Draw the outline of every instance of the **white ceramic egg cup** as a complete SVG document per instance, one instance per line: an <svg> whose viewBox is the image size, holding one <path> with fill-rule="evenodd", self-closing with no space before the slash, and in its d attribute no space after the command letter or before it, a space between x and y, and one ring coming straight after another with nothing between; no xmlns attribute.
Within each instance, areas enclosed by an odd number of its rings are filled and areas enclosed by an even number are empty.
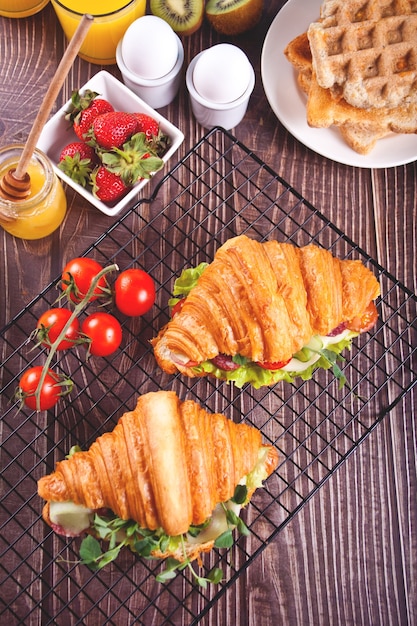
<svg viewBox="0 0 417 626"><path fill-rule="evenodd" d="M255 85L255 73L252 66L250 66L250 78L246 89L241 96L231 102L223 103L212 102L202 97L195 88L193 80L193 74L195 66L198 60L205 51L203 51L196 55L187 68L186 77L186 85L189 93L191 106L193 114L198 122L204 127L209 130L216 126L220 126L226 130L230 130L239 124L245 115L248 106L249 100Z"/></svg>
<svg viewBox="0 0 417 626"><path fill-rule="evenodd" d="M181 41L179 37L175 35L178 45L178 55L177 60L172 70L160 78L152 79L143 78L132 72L126 65L123 59L122 50L122 46L123 40L120 41L116 50L116 59L124 84L149 105L155 109L159 109L171 103L178 93L182 77L182 68L184 60L184 49Z"/></svg>

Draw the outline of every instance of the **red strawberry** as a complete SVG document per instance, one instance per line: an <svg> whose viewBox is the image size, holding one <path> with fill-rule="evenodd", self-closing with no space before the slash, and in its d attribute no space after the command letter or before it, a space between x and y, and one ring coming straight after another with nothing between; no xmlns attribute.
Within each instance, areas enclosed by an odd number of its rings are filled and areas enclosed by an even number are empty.
<svg viewBox="0 0 417 626"><path fill-rule="evenodd" d="M59 159L58 167L78 184L85 186L89 180L90 175L94 167L98 162L98 158L93 148L82 142L73 142L64 147L64 148L61 152Z"/></svg>
<svg viewBox="0 0 417 626"><path fill-rule="evenodd" d="M166 152L170 142L169 138L160 130L159 123L149 115L144 113L136 112L134 114L139 123L138 132L142 132L145 133L146 138L152 151L159 156L161 156Z"/></svg>
<svg viewBox="0 0 417 626"><path fill-rule="evenodd" d="M92 189L94 196L104 202L114 202L118 200L128 191L129 187L125 184L120 176L110 171L105 166L99 166L93 173L91 177L93 186Z"/></svg>
<svg viewBox="0 0 417 626"><path fill-rule="evenodd" d="M150 143L147 141L144 133L140 132L133 135L130 140L124 143L121 149L116 147L110 151L105 151L101 152L101 158L102 162L108 169L121 177L126 185L132 185L139 180L146 178L150 178L151 174L161 169L164 164L163 160L150 150Z"/></svg>
<svg viewBox="0 0 417 626"><path fill-rule="evenodd" d="M147 139L152 139L153 136L157 136L159 133L159 123L153 118L147 114L143 113L136 112L134 115L139 123L138 132L144 132Z"/></svg>
<svg viewBox="0 0 417 626"><path fill-rule="evenodd" d="M136 118L133 114L124 112L110 112L99 116L94 119L90 135L92 140L91 143L95 143L102 149L109 150L115 148L119 148L130 139L130 137L138 131L138 122Z"/></svg>
<svg viewBox="0 0 417 626"><path fill-rule="evenodd" d="M72 123L74 131L80 139L85 140L95 117L104 113L114 111L114 107L105 99L96 97L100 94L87 89L82 96L79 91L75 90L72 94L70 109L67 111L66 118Z"/></svg>
<svg viewBox="0 0 417 626"><path fill-rule="evenodd" d="M61 161L66 157L73 157L80 154L80 158L88 158L93 160L97 158L94 150L92 147L81 141L75 141L66 145L62 150L60 154L59 160Z"/></svg>

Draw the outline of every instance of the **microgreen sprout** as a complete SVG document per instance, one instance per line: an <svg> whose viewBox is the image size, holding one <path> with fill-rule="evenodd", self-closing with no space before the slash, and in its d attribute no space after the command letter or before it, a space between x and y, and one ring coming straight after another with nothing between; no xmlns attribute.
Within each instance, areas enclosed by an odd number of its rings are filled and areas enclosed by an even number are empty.
<svg viewBox="0 0 417 626"><path fill-rule="evenodd" d="M95 514L93 522L94 531L98 538L108 542L108 549L103 553L100 542L90 534L81 542L80 551L81 562L89 567L93 570L98 570L117 558L120 551L123 547L129 547L134 549L142 558L149 558L153 550L160 549L164 537L163 533L158 536L158 531L150 531L145 529L141 529L138 523L132 520L123 520L116 516L112 517L102 516Z"/></svg>
<svg viewBox="0 0 417 626"><path fill-rule="evenodd" d="M174 578L178 572L182 572L187 567L197 585L203 588L207 588L207 583L218 584L223 579L223 571L219 568L212 568L206 577L200 576L194 568L190 559L186 556L187 554L185 542L186 540L184 535L180 535L182 552L184 556L184 560L180 561L172 557L167 558L164 563L165 567L163 571L159 573L156 577L157 582L164 583Z"/></svg>
<svg viewBox="0 0 417 626"><path fill-rule="evenodd" d="M317 352L324 359L325 359L331 368L333 373L335 377L339 382L339 389L342 389L345 384L347 384L347 380L346 377L336 362L339 361L343 362L345 361L344 357L337 353L333 351L326 349L322 349Z"/></svg>
<svg viewBox="0 0 417 626"><path fill-rule="evenodd" d="M210 524L210 518L202 524L190 526L187 533L175 537L171 537L165 534L162 528L153 531L139 527L138 523L132 520L123 520L113 514L100 516L96 513L93 520L92 529L96 537L89 535L82 541L80 548L80 562L95 571L100 569L117 558L123 547L128 547L144 559L153 559L155 553L163 554L172 549L172 544L181 550L183 556L182 560L171 557L166 558L164 562L164 570L155 577L158 582L164 583L174 578L178 572L188 569L197 585L205 589L208 583L217 584L222 580L223 574L222 569L215 567L205 577L201 576L195 570L187 553L187 534L196 537ZM228 529L215 540L214 545L218 548L230 548L233 544L233 537L232 533L235 528L243 535L248 535L249 531L246 525L235 512L228 507L226 502L221 504L228 524ZM245 485L238 485L230 501L240 505L247 502L247 489ZM108 542L108 549L103 552L99 539ZM71 450L70 455L79 450L75 445Z"/></svg>

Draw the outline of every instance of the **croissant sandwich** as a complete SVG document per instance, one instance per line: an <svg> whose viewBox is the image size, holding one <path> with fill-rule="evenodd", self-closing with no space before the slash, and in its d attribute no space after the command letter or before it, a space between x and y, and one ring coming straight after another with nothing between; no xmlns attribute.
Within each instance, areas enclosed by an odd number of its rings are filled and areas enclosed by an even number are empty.
<svg viewBox="0 0 417 626"><path fill-rule="evenodd" d="M246 528L238 516L241 508L248 502L254 491L277 467L278 455L274 446L262 444L260 431L243 423L236 424L221 414L210 414L194 401L180 401L173 391L158 391L139 396L136 408L122 416L113 431L100 436L87 451L74 451L64 460L57 463L55 472L38 480L38 494L46 501L42 517L56 532L65 536L77 536L89 533L80 548L81 561L98 568L116 556L121 546L126 545L143 556L161 558L172 557L176 563L189 562L216 546L228 547L217 539L228 537L236 526ZM109 540L111 552L101 554L97 538Z"/></svg>
<svg viewBox="0 0 417 626"><path fill-rule="evenodd" d="M342 372L334 363L344 348L350 347L352 338L374 326L378 316L374 301L380 293L379 284L372 272L358 260L338 260L328 251L312 244L300 248L273 240L261 243L243 235L228 240L217 250L213 262L185 270L175 283L171 307L171 319L151 341L158 365L169 374L180 372L190 377L210 375L233 382L240 388L247 382L257 388L284 380L292 383L297 375L308 380L317 367L331 368L343 379Z"/></svg>

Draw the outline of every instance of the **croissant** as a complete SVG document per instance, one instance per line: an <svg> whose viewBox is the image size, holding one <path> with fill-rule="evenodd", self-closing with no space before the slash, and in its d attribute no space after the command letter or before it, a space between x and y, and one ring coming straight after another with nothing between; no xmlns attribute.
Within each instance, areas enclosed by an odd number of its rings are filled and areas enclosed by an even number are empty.
<svg viewBox="0 0 417 626"><path fill-rule="evenodd" d="M358 260L338 260L328 251L312 244L300 248L273 240L261 243L242 234L229 240L217 250L213 261L202 272L197 282L182 301L182 307L151 341L158 365L168 373L181 372L191 377L210 374L237 382L239 365L253 370L254 366L274 372L282 368L281 378L291 380L292 374L300 372L300 359L293 359L314 337L325 338L322 344L329 349L342 340L345 342L359 332L367 330L375 323L378 316L374 302L380 292L379 284L372 272ZM320 361L320 354L306 359L309 368ZM329 334L335 335L330 343Z"/></svg>
<svg viewBox="0 0 417 626"><path fill-rule="evenodd" d="M93 513L108 509L121 519L136 521L142 529L153 530L161 529L168 537L186 534L190 527L208 523L217 505L231 499L238 483L247 482L247 502L260 482L249 478L252 471L263 480L275 470L278 459L277 450L272 446L262 444L260 431L243 423L236 424L221 414L210 414L192 400L181 401L172 390L146 393L140 397L134 410L123 415L113 431L100 436L87 451L78 451L56 465L56 471L38 480L38 495L47 501L43 509L43 519L62 535L73 536L89 530ZM213 546L215 537L210 536L206 528L200 541L189 542L186 552L155 549L153 555L162 557L174 554L178 559L195 557L202 551L209 551ZM80 513L80 523L73 521L78 509Z"/></svg>

